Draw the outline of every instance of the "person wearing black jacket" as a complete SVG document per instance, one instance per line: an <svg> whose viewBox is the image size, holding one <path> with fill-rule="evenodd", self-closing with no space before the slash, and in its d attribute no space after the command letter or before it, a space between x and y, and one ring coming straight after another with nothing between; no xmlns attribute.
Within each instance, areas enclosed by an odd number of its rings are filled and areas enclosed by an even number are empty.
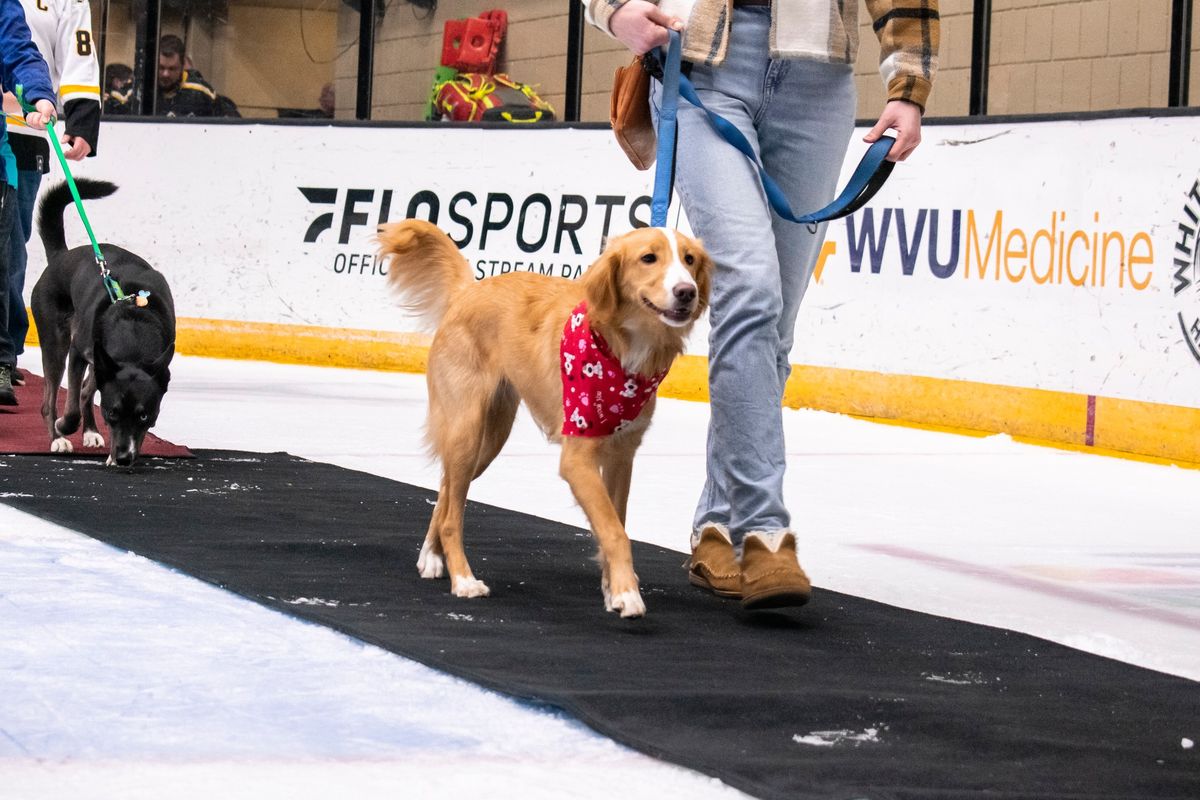
<svg viewBox="0 0 1200 800"><path fill-rule="evenodd" d="M159 40L158 89L154 114L158 116L189 117L210 117L221 116L216 93L196 71L187 69L183 41L177 36L168 33Z"/></svg>

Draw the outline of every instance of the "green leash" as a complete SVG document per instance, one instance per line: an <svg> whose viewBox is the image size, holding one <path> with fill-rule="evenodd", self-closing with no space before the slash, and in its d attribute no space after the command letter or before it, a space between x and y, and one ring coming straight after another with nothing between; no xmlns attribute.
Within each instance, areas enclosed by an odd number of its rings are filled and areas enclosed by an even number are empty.
<svg viewBox="0 0 1200 800"><path fill-rule="evenodd" d="M90 239L96 262L100 269L101 278L112 303L133 298L124 293L119 284L111 275L85 211L78 190L55 132L53 121L47 122L48 137L56 153L63 170L77 210ZM23 86L19 84L16 87L16 96L25 113L36 111L35 107L26 102L23 95ZM149 294L138 293L144 297Z"/></svg>

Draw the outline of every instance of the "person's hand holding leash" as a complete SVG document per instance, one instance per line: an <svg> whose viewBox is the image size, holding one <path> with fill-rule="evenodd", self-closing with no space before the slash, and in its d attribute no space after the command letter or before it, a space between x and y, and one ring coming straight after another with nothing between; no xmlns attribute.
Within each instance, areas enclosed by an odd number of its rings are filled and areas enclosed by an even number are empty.
<svg viewBox="0 0 1200 800"><path fill-rule="evenodd" d="M865 135L863 141L874 144L889 128L896 132L896 141L887 156L887 161L902 162L914 151L921 141L921 109L916 104L902 100L893 100L888 102L876 125Z"/></svg>
<svg viewBox="0 0 1200 800"><path fill-rule="evenodd" d="M625 45L636 55L642 55L654 49L666 45L668 41L668 29L681 31L685 28L683 20L663 14L656 5L645 0L630 0L614 12L610 20L610 28L612 35Z"/></svg>
<svg viewBox="0 0 1200 800"><path fill-rule="evenodd" d="M31 127L40 130L45 130L47 124L55 119L56 115L56 110L54 105L50 100L42 99L36 102L34 111L29 112L26 117L26 123Z"/></svg>
<svg viewBox="0 0 1200 800"><path fill-rule="evenodd" d="M65 158L75 161L81 161L91 153L91 145L82 137L68 134L62 137L63 146L63 153Z"/></svg>

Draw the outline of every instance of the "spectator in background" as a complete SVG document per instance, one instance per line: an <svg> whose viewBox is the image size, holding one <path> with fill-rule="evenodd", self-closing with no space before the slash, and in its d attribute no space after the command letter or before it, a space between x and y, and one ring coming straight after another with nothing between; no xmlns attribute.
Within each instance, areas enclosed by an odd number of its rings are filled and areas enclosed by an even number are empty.
<svg viewBox="0 0 1200 800"><path fill-rule="evenodd" d="M32 38L48 67L53 88L57 91L62 120L56 128L64 155L68 160L79 161L96 153L101 113L99 73L91 29L92 14L88 0L20 0ZM18 174L16 211L7 241L0 243L9 250L9 273L3 301L8 305L7 334L16 358L23 353L29 322L23 295L27 260L27 245L31 235L33 212L43 174L49 172L52 157L50 145L45 134L26 125L18 117L11 126L9 143L15 157ZM15 97L6 94L5 105L20 108ZM23 384L23 377L14 367L12 378L17 385Z"/></svg>
<svg viewBox="0 0 1200 800"><path fill-rule="evenodd" d="M209 117L220 116L216 91L194 70L190 72L185 65L187 61L182 40L176 35L168 34L161 37L159 47L157 98L154 113L158 116L187 117Z"/></svg>
<svg viewBox="0 0 1200 800"><path fill-rule="evenodd" d="M103 113L108 114L129 114L134 81L132 69L128 65L121 63L106 64L103 97Z"/></svg>
<svg viewBox="0 0 1200 800"><path fill-rule="evenodd" d="M318 99L318 106L314 108L304 108L282 107L277 109L278 117L285 119L309 119L318 120L335 118L335 85L332 81L324 84L321 89Z"/></svg>
<svg viewBox="0 0 1200 800"><path fill-rule="evenodd" d="M319 109L323 117L332 119L335 115L335 86L333 82L328 82L322 87L319 98Z"/></svg>
<svg viewBox="0 0 1200 800"><path fill-rule="evenodd" d="M241 114L236 104L230 97L217 93L214 106L215 116L241 118ZM205 85L209 85L205 78L195 66L191 58L185 54L184 59L184 66L186 73L191 81Z"/></svg>
<svg viewBox="0 0 1200 800"><path fill-rule="evenodd" d="M23 87L24 99L36 107L34 112L15 114L15 119L40 130L55 116L54 91L47 66L32 38L20 0L0 0L0 89L15 89L18 84ZM7 287L10 255L7 242L16 213L18 177L16 163L8 142L7 113L0 116L0 164L3 168L3 178L0 182L0 242L6 246L0 247L0 286ZM11 381L16 359L8 331L8 305L7 301L0 304L0 405L17 405L17 400Z"/></svg>

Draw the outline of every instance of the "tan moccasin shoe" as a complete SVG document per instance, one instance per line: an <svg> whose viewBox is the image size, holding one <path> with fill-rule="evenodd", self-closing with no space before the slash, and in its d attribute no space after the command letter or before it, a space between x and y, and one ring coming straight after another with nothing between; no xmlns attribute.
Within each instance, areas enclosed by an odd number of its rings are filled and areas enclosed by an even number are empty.
<svg viewBox="0 0 1200 800"><path fill-rule="evenodd" d="M795 535L790 530L768 532L753 532L746 535L743 546L740 581L743 608L751 610L805 605L811 595L811 583L798 562L796 551Z"/></svg>
<svg viewBox="0 0 1200 800"><path fill-rule="evenodd" d="M728 531L724 526L718 523L711 523L703 526L693 549L689 565L689 582L718 596L736 598L741 596L741 569L737 561Z"/></svg>

